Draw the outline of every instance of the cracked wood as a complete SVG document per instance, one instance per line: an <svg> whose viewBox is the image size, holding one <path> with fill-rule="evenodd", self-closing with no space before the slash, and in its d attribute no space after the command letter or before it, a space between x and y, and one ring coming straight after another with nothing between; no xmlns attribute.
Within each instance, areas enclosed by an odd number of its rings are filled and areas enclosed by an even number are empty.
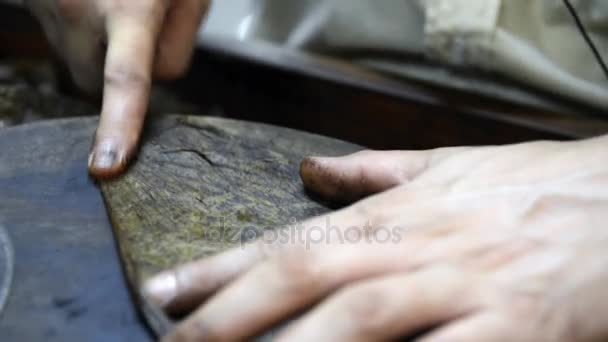
<svg viewBox="0 0 608 342"><path fill-rule="evenodd" d="M305 192L299 176L299 166L302 159L310 155L343 155L362 149L358 146L324 137L279 127L224 119L186 116L171 116L153 122L147 129L139 156L125 176L101 183L101 187L130 281L136 290L143 280L155 273L184 262L211 255L243 243L267 230L291 224L296 221L327 212L328 207L311 199Z"/></svg>

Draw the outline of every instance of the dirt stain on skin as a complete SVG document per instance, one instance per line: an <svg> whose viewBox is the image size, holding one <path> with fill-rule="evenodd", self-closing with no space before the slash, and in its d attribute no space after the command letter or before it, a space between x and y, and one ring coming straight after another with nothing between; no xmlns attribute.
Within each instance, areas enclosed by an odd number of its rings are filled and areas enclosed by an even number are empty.
<svg viewBox="0 0 608 342"><path fill-rule="evenodd" d="M353 190L355 187L350 186L345 174L337 172L319 158L313 157L307 157L302 162L300 168L300 175L305 186L309 190L318 193L323 197L330 198L342 204L353 202L361 198L361 193Z"/></svg>

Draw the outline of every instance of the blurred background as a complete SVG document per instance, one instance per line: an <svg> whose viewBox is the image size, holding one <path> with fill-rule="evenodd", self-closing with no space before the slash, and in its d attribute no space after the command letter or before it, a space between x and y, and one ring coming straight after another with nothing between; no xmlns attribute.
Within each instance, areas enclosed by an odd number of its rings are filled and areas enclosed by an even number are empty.
<svg viewBox="0 0 608 342"><path fill-rule="evenodd" d="M149 115L177 113L221 116L270 123L327 135L379 149L423 149L441 146L509 143L537 139L569 139L592 136L608 132L608 122L599 110L571 101L563 100L491 73L477 70L461 70L438 65L420 56L412 55L389 56L380 63L374 57L377 52L352 49L325 50L310 37L314 32L315 22L305 23L295 30L282 30L281 22L275 22L271 31L264 23L256 22L260 11L279 10L286 23L292 22L301 11L290 6L277 6L276 1L224 0L215 2L206 24L202 27L191 68L184 77L176 81L155 84ZM99 96L83 95L73 84L66 69L52 53L38 24L25 9L10 3L0 4L0 128L45 119L99 114ZM390 58L398 58L404 66L398 74L390 71ZM306 0L298 3L314 9Z"/></svg>

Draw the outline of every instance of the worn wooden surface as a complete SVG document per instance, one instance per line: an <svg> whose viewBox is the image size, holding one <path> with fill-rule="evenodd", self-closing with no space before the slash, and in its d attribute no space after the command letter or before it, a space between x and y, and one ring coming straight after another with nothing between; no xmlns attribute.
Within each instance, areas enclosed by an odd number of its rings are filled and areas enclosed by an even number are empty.
<svg viewBox="0 0 608 342"><path fill-rule="evenodd" d="M329 211L326 206L311 199L305 192L299 177L299 164L306 155L341 155L360 150L359 146L328 138L278 127L217 118L174 116L156 122L149 128L139 158L124 177L100 184L128 274L136 289L150 275L178 264L214 254L247 241L267 229L272 229Z"/></svg>

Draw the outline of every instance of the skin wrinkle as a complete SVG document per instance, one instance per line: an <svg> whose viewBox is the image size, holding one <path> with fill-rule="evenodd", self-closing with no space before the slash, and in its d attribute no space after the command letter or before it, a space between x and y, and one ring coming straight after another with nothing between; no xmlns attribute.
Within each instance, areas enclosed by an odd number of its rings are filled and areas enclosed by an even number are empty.
<svg viewBox="0 0 608 342"><path fill-rule="evenodd" d="M526 321L525 326L527 330L534 330L535 327L542 327L546 339L553 341L581 341L576 339L570 339L574 332L570 330L574 324L569 316L563 314L566 311L554 310L561 307L562 302L549 298L545 298L546 294L539 291L520 291L516 292L506 288L504 290L508 295L502 301L504 306L509 308L508 313L515 317L523 315L535 317L535 319ZM555 281L561 278L556 276ZM507 299L510 302L506 303Z"/></svg>
<svg viewBox="0 0 608 342"><path fill-rule="evenodd" d="M365 158L367 152L363 151L351 156L351 162L348 167L339 169L331 168L329 161L322 162L314 158L308 158L303 161L301 168L302 177L308 187L335 197L338 193L345 200L353 201L366 195L388 189L413 180L428 167L428 163L431 157L416 157L413 162L393 162L385 164L369 163L364 164L359 162L360 158ZM399 155L403 154L394 151L385 153L389 155ZM350 189L358 189L356 193Z"/></svg>
<svg viewBox="0 0 608 342"><path fill-rule="evenodd" d="M474 201L472 200L495 196L500 197L516 193L526 193L531 190L546 191L547 187L562 189L567 187L566 183L571 183L585 177L594 171L577 173L571 176L566 176L559 178L556 180L550 180L543 182L532 182L529 184L496 186L489 189L483 188L470 190L468 191L458 190L456 186L448 184L447 186L441 186L442 189L448 188L449 197L451 202L459 202L470 203ZM605 168L601 168L598 172L606 173Z"/></svg>
<svg viewBox="0 0 608 342"><path fill-rule="evenodd" d="M436 152L430 152L430 155L427 157L421 159L423 159L422 163L418 163L415 167L411 167L409 168L403 164L399 165L401 169L400 172L396 172L396 174L401 176L398 184L404 184L409 183L415 180L422 174L430 168L434 163Z"/></svg>
<svg viewBox="0 0 608 342"><path fill-rule="evenodd" d="M525 246L517 246L513 249L509 251L509 250L502 255L499 254L499 258L496 259L502 262L508 261L516 256L520 256L525 253L530 251L532 247L530 247L523 245ZM520 186L516 187L512 187L505 189L501 189L505 192L509 191L512 192L519 190L525 189L525 186ZM555 183L560 184L564 182L572 181L572 179L566 179L568 178L559 180L552 182ZM539 242L535 242L534 241L532 245L536 248L541 248L537 246ZM496 262L491 262L487 265L490 265L500 263L495 261ZM576 175L570 178L577 178L582 175ZM484 256L481 254L480 258ZM458 202L457 200L453 202Z"/></svg>
<svg viewBox="0 0 608 342"><path fill-rule="evenodd" d="M394 305L394 299L383 289L371 284L359 285L355 284L342 290L336 294L342 302L341 305L348 307L342 311L348 312L349 316L348 318L354 325L352 329L363 335L371 338L376 335L382 330L387 328L382 323L387 310ZM336 312L339 316L340 312Z"/></svg>
<svg viewBox="0 0 608 342"><path fill-rule="evenodd" d="M525 257L526 254L538 249L543 249L541 248L548 243L546 242L533 241L531 247L525 245L520 247L515 248L504 256L500 256L499 260L506 261L512 260L516 256L520 258ZM596 172L601 174L603 172L603 168L599 168L599 171L588 171L581 174L562 177L555 181L547 182L545 183L549 184L553 183L554 187L562 187L564 183L571 183L576 181L580 181L580 178L584 178L586 174L587 175L596 173ZM512 192L518 189L526 189L526 187L519 186L517 187L511 187L508 191ZM548 185L544 188L540 188L539 192L549 187ZM491 261L489 265L493 264L495 265L497 264ZM503 193L506 192L505 189L501 189ZM480 255L479 258L483 258L483 255ZM571 323L563 323L569 325ZM559 326L559 323L555 324Z"/></svg>
<svg viewBox="0 0 608 342"><path fill-rule="evenodd" d="M319 266L319 261L314 251L304 249L301 245L282 254L281 258L271 259L271 266L277 274L283 277L282 281L285 281L285 285L283 285L283 290L287 293L306 293L313 288L318 288L321 280L321 269Z"/></svg>
<svg viewBox="0 0 608 342"><path fill-rule="evenodd" d="M551 223L544 232L550 236L554 236L554 234L559 232L560 227L563 227L568 221L579 222L582 220L589 220L593 215L591 211L596 206L604 207L605 205L602 200L596 200L569 196L561 194L551 194L549 195L536 195L531 201L521 201L521 209L515 211L514 217L521 222L534 222L544 220ZM578 208L582 212L569 212L564 210L568 208ZM564 214L553 215L546 214L552 211Z"/></svg>
<svg viewBox="0 0 608 342"><path fill-rule="evenodd" d="M500 242L486 246L477 250L472 250L470 254L466 257L472 263L487 270L494 269L516 261L528 254L538 250L546 244L542 242L528 239L520 240L509 243L505 246L504 242Z"/></svg>
<svg viewBox="0 0 608 342"><path fill-rule="evenodd" d="M544 214L548 211L553 210L557 211L564 208L589 208L598 205L602 205L607 199L594 198L593 194L585 193L580 193L574 194L569 191L567 185L550 185L556 192L540 191L536 191L529 195L525 193L524 198L530 198L519 202L519 207L518 212L514 217L522 221L538 219L542 217L536 217Z"/></svg>
<svg viewBox="0 0 608 342"><path fill-rule="evenodd" d="M130 91L132 88L149 87L151 83L149 75L136 71L126 65L112 65L112 68L107 68L104 74L104 83L108 86L119 88L123 88Z"/></svg>

